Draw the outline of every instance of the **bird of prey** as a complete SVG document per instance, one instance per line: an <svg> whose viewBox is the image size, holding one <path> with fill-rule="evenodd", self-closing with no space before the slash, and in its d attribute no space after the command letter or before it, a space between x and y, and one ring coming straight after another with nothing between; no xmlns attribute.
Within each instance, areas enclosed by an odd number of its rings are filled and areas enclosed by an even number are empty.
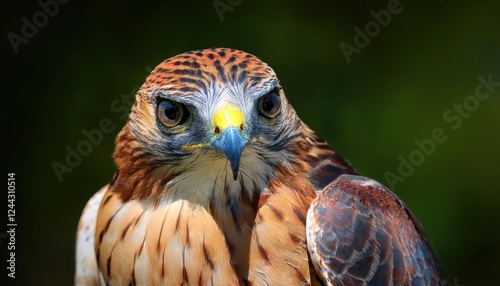
<svg viewBox="0 0 500 286"><path fill-rule="evenodd" d="M357 175L354 169L301 121L287 99L274 71L257 57L242 51L223 48L212 48L184 53L163 61L154 69L138 92L127 122L116 138L116 147L113 155L117 170L111 181L92 197L83 211L77 232L75 284L80 285L445 285L444 277L422 227L405 204L384 186L371 179Z"/></svg>

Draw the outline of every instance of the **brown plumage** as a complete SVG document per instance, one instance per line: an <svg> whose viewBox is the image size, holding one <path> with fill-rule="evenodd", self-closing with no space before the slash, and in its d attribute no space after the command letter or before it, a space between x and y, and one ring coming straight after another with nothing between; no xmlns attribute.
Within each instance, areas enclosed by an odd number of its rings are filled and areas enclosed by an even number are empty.
<svg viewBox="0 0 500 286"><path fill-rule="evenodd" d="M324 208L332 197L330 184L343 174L356 174L353 169L300 120L286 98L273 70L253 55L230 49L208 49L186 53L170 58L156 67L138 92L128 122L117 136L114 157L117 169L112 181L92 198L83 213L78 232L76 285L112 284L117 285L339 285L349 274L330 275L333 266L324 260L329 254L321 245L332 245L349 223L360 219L355 214L341 227L335 224L345 218L327 218L343 213L343 209L365 204L369 211L377 212L371 223L377 229L386 230L382 219L394 219L390 206L369 202L363 191L372 192L358 176L342 177L361 190L338 207ZM430 254L424 258L436 282L442 277L434 257L417 221L411 215L409 229L417 232L408 237ZM351 267L365 255L374 255L365 248L347 264ZM399 202L391 193L385 202L389 205ZM399 243L392 240L391 251L399 249ZM363 278L378 285L371 274ZM407 264L400 271L411 274ZM343 188L334 193L342 198ZM381 196L389 191L379 187ZM399 267L397 263L391 263L392 270ZM386 217L385 208L391 213Z"/></svg>

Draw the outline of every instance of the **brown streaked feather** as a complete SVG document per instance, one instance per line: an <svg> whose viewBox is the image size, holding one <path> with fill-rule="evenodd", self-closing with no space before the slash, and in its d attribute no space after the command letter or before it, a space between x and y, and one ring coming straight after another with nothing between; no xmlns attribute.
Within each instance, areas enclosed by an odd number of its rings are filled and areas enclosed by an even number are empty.
<svg viewBox="0 0 500 286"><path fill-rule="evenodd" d="M221 285L227 283L237 285L239 281L230 262L231 256L224 244L224 235L211 216L204 208L191 204L186 201L179 201L166 206L155 208L139 201L130 201L123 204L118 195L109 191L106 196L112 196L106 208L101 210L96 231L103 239L95 245L99 252L98 262L106 280L116 285L127 285L133 282L142 285L155 285L162 284L177 285L201 280L202 285ZM214 265L217 265L217 271L213 271Z"/></svg>
<svg viewBox="0 0 500 286"><path fill-rule="evenodd" d="M343 175L326 187L313 202L308 213L308 227L307 232L309 249L315 266L322 279L330 285L446 285L446 281L442 273L438 263L420 224L405 205L391 192L385 187L373 180L361 176Z"/></svg>
<svg viewBox="0 0 500 286"><path fill-rule="evenodd" d="M269 196L264 205L260 207L258 214L260 218L256 224L252 236L252 241L250 251L250 268L248 279L257 285L310 285L310 279L311 275L307 255L307 250L305 236L305 221L301 221L301 217L305 217L307 210L307 202L313 199L314 190L309 186L310 192L308 198L297 194L294 190L282 185L277 185L270 188L276 188L273 195ZM291 275L283 275L283 273L288 273ZM296 213L302 214L298 217Z"/></svg>

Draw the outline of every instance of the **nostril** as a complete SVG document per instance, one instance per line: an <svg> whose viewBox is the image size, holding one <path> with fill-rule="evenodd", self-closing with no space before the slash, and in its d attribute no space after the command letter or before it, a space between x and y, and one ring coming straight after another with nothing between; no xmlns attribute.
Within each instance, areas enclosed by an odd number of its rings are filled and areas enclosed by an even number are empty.
<svg viewBox="0 0 500 286"><path fill-rule="evenodd" d="M220 132L220 130L218 126L216 126L214 132L216 133L214 134L219 134Z"/></svg>
<svg viewBox="0 0 500 286"><path fill-rule="evenodd" d="M243 131L244 127L244 125L242 124L240 124L240 130Z"/></svg>

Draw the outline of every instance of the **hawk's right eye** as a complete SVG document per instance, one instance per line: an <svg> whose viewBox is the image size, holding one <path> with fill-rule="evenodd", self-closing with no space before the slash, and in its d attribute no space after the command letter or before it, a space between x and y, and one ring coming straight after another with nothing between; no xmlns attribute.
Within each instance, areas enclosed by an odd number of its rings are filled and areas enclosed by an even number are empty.
<svg viewBox="0 0 500 286"><path fill-rule="evenodd" d="M178 125L184 122L189 117L189 113L185 106L179 103L173 101L167 100L163 100L158 103L157 110L157 114L158 118L163 125L167 127L173 127Z"/></svg>

